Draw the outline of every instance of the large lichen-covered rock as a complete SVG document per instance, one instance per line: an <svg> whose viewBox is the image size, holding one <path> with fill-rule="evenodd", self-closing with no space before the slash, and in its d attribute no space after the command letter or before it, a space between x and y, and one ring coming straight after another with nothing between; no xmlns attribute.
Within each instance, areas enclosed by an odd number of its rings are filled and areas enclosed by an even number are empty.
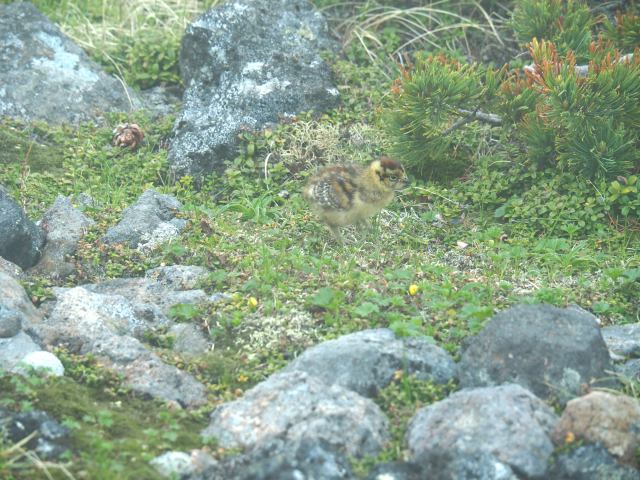
<svg viewBox="0 0 640 480"><path fill-rule="evenodd" d="M73 353L94 355L103 366L110 368L123 375L125 383L138 393L169 401L176 401L185 406L198 406L206 402L206 388L189 374L173 366L163 363L161 359L147 348L133 335L142 336L153 329L156 317L152 316L151 320L123 296L115 294L111 295L92 292L82 287L53 289L57 299L44 319L40 322L32 326L31 330L49 347L64 345Z"/></svg>
<svg viewBox="0 0 640 480"><path fill-rule="evenodd" d="M105 112L118 111L127 111L131 110L130 97L134 102L134 106L139 106L140 102L131 90L128 94L118 80L104 73L98 65L89 59L82 49L74 43L29 2L16 2L6 5L0 5L0 76L0 114L29 121L42 120L52 123L75 123L95 119Z"/></svg>
<svg viewBox="0 0 640 480"><path fill-rule="evenodd" d="M284 117L311 110L320 111L336 106L339 100L338 92L333 83L331 70L319 55L320 51L334 49L334 44L329 37L325 18L306 0L231 0L197 18L186 30L181 47L180 62L181 73L186 86L183 111L176 121L169 159L172 168L177 175L199 175L223 169L223 162L236 156L239 132L244 129L257 130Z"/></svg>

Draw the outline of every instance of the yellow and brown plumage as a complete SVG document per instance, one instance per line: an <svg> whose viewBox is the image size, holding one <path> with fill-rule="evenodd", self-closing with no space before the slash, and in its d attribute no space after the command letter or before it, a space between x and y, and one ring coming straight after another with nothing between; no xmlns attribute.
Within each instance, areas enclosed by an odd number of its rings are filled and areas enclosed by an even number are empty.
<svg viewBox="0 0 640 480"><path fill-rule="evenodd" d="M406 175L400 163L388 157L384 156L378 160L374 161L368 166L350 164L325 167L312 176L303 191L303 195L310 205L312 210L326 223L337 238L341 240L339 227L348 225L365 223L367 219L381 210L393 200L395 190L402 188L406 183Z"/></svg>

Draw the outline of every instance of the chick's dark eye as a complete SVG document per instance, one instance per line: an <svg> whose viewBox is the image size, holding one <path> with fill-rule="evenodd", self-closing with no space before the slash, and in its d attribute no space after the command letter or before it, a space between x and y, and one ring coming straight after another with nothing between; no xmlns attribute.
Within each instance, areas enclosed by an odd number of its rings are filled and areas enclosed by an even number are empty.
<svg viewBox="0 0 640 480"><path fill-rule="evenodd" d="M397 180L398 179L397 175L393 175L393 174L388 177L393 181Z"/></svg>

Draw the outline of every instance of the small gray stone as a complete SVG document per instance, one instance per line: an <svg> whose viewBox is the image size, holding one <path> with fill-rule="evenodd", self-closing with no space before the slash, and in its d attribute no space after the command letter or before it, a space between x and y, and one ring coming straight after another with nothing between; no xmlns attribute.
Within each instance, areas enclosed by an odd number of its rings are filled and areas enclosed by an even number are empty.
<svg viewBox="0 0 640 480"><path fill-rule="evenodd" d="M207 454L201 451L195 450L189 454L184 452L174 451L169 451L151 460L150 464L164 477L169 478L188 478L191 480L196 476L203 471L217 466L217 461Z"/></svg>
<svg viewBox="0 0 640 480"><path fill-rule="evenodd" d="M108 229L102 240L108 244L124 243L133 248L144 247L151 243L155 246L160 238L164 241L174 238L186 224L185 220L175 218L176 214L182 209L182 204L172 196L159 193L150 188L141 195L137 202L127 208L123 213L121 221L115 226Z"/></svg>
<svg viewBox="0 0 640 480"><path fill-rule="evenodd" d="M40 350L38 351L31 352L24 356L20 362L14 367L12 371L18 373L28 373L31 368L54 376L63 376L65 369L59 358L52 353Z"/></svg>
<svg viewBox="0 0 640 480"><path fill-rule="evenodd" d="M377 454L388 439L387 419L375 403L337 385L328 386L318 379L303 372L289 372L272 376L246 392L242 398L218 407L212 412L210 425L201 432L203 436L216 438L223 448L254 448L276 438L286 443L295 443L305 440L317 442L324 441L348 455L358 457Z"/></svg>
<svg viewBox="0 0 640 480"><path fill-rule="evenodd" d="M600 445L587 444L578 447L568 452L558 454L554 462L544 478L556 480L636 480L640 479L640 471L632 467L620 464L609 454L605 448Z"/></svg>
<svg viewBox="0 0 640 480"><path fill-rule="evenodd" d="M169 451L151 460L150 464L164 477L175 477L179 478L183 476L191 473L190 459L190 455L183 452Z"/></svg>
<svg viewBox="0 0 640 480"><path fill-rule="evenodd" d="M510 384L497 387L466 389L455 393L441 401L420 409L408 425L407 438L411 460L420 464L435 478L451 478L514 479L518 478L515 474L533 478L540 478L547 469L549 459L554 449L551 437L557 418L551 409L539 399L519 385ZM474 464L485 473L480 477L472 477Z"/></svg>
<svg viewBox="0 0 640 480"><path fill-rule="evenodd" d="M4 190L0 190L0 256L24 269L28 268L36 264L42 253L45 241L45 235L42 229L29 219L23 210ZM2 21L2 10L4 6L0 4L0 26ZM2 103L1 93L4 88L0 87L0 111ZM0 68L0 76L3 74Z"/></svg>
<svg viewBox="0 0 640 480"><path fill-rule="evenodd" d="M636 357L640 356L640 323L602 327L602 336L609 350L615 354L625 357Z"/></svg>
<svg viewBox="0 0 640 480"><path fill-rule="evenodd" d="M41 350L41 347L28 335L24 332L19 332L18 334L10 338L0 338L0 370L10 371L29 353Z"/></svg>
<svg viewBox="0 0 640 480"><path fill-rule="evenodd" d="M11 262L0 256L0 273L3 273L17 280L22 276L23 272L22 268L15 264L16 263Z"/></svg>
<svg viewBox="0 0 640 480"><path fill-rule="evenodd" d="M461 357L459 367L461 387L488 386L511 382L520 384L541 398L555 398L564 403L583 392L583 384L599 386L615 386L611 380L613 368L595 316L572 309L562 309L546 305L523 305L510 308L494 316L479 334L469 339Z"/></svg>
<svg viewBox="0 0 640 480"><path fill-rule="evenodd" d="M0 76L3 80L0 90L0 116L5 115L29 121L42 120L52 123L77 123L98 118L105 112L116 111L127 111L131 109L129 97L138 108L141 102L132 90L127 93L119 81L105 73L97 64L90 60L86 53L66 36L29 2L17 2L6 5L0 4L0 44L4 45L0 53Z"/></svg>
<svg viewBox="0 0 640 480"><path fill-rule="evenodd" d="M50 209L46 211L40 223L46 234L46 243L42 257L31 273L49 276L55 278L63 278L74 272L74 265L66 259L75 253L78 243L88 227L96 223L80 211L73 207L69 198L59 195Z"/></svg>
<svg viewBox="0 0 640 480"><path fill-rule="evenodd" d="M173 350L181 354L187 358L197 356L202 354L209 350L210 343L202 330L192 324L185 323L181 324L176 324L169 329L168 333L174 337L175 341L173 346Z"/></svg>
<svg viewBox="0 0 640 480"><path fill-rule="evenodd" d="M376 329L358 332L343 336L335 340L326 341L307 350L282 370L286 372L295 371L304 371L319 378L327 384L335 384L354 391L364 396L372 397L391 382L396 371L402 370L422 380L430 380L436 383L446 383L456 377L456 366L452 359L444 350L422 338L415 337L397 338L390 329Z"/></svg>
<svg viewBox="0 0 640 480"><path fill-rule="evenodd" d="M8 312L16 312L20 319L21 325L23 330L28 330L32 323L37 322L41 319L41 314L34 306L28 297L24 289L15 278L0 271L0 306Z"/></svg>
<svg viewBox="0 0 640 480"><path fill-rule="evenodd" d="M402 462L394 462L377 465L370 473L366 480L422 480L427 477L425 471L416 463L400 461Z"/></svg>
<svg viewBox="0 0 640 480"><path fill-rule="evenodd" d="M180 68L186 88L183 99L183 109L174 126L174 135L169 154L169 162L175 174L200 176L213 171L223 171L225 160L232 160L237 154L239 133L245 130L259 130L283 117L288 117L310 110L320 111L337 106L339 102L339 93L334 84L330 67L321 59L320 50L334 50L338 45L330 39L327 24L323 16L307 0L230 0L203 14L189 25L183 37L180 55Z"/></svg>
<svg viewBox="0 0 640 480"><path fill-rule="evenodd" d="M145 274L146 277L154 280L174 290L185 290L197 288L201 282L205 281L209 277L209 272L206 268L198 266L175 265L163 266L148 270Z"/></svg>
<svg viewBox="0 0 640 480"><path fill-rule="evenodd" d="M22 324L22 313L12 308L10 308L0 303L0 338L7 338L15 336L20 332Z"/></svg>

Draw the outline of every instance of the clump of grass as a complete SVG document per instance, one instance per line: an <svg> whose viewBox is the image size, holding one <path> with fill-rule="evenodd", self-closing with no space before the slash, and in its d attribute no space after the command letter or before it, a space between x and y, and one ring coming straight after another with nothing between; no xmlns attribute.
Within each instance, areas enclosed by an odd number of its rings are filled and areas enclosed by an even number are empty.
<svg viewBox="0 0 640 480"><path fill-rule="evenodd" d="M363 460L353 462L354 470L363 477L376 464L385 462L406 460L407 455L405 449L405 436L408 424L418 409L439 401L447 397L457 387L452 383L439 385L432 382L419 380L412 375L408 375L400 370L395 373L394 379L390 385L383 389L374 400L390 419L391 427L391 440L383 451L375 458L367 458Z"/></svg>
<svg viewBox="0 0 640 480"><path fill-rule="evenodd" d="M219 0L200 1L196 0L85 0L81 1L63 0L35 0L34 4L60 26L63 32L69 36L110 72L115 74L128 83L143 88L151 87L160 83L179 84L180 80L178 69L178 52L182 35L186 27L193 18L206 9L219 3Z"/></svg>
<svg viewBox="0 0 640 480"><path fill-rule="evenodd" d="M471 45L480 43L504 48L510 40L506 39L502 26L505 22L504 14L507 10L496 8L492 11L487 11L480 2L473 1L453 2L444 1L434 2L424 5L420 2L407 2L400 6L381 1L361 1L342 3L319 1L317 2L341 37L346 51L352 48L364 55L361 59L369 62L406 65L408 58L406 54L417 50L438 51L446 50L465 52L471 57L476 57L477 50ZM385 74L389 80L393 77L395 72L387 70Z"/></svg>
<svg viewBox="0 0 640 480"><path fill-rule="evenodd" d="M0 476L9 480L16 478L27 478L22 476L24 474L31 476L31 472L39 472L41 478L51 479L56 478L64 478L73 480L77 479L68 469L66 464L62 462L47 461L42 459L33 451L26 448L27 443L36 437L37 433L35 431L13 444L9 444L0 436Z"/></svg>

